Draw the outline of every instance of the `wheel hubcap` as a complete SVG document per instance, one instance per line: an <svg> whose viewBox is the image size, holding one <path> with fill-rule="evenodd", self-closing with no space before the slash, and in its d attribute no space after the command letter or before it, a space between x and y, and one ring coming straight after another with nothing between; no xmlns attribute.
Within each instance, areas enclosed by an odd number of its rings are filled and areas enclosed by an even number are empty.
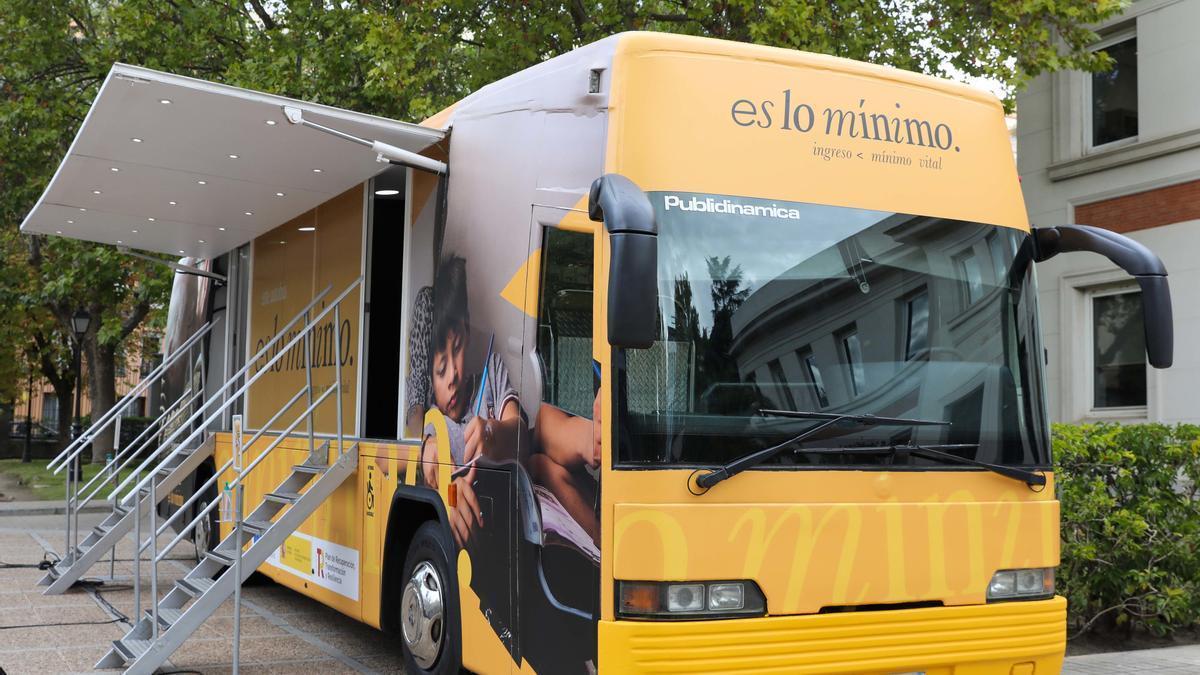
<svg viewBox="0 0 1200 675"><path fill-rule="evenodd" d="M206 516L197 523L194 529L194 542L196 550L197 559L203 558L204 553L208 550L210 539L210 527L209 518Z"/></svg>
<svg viewBox="0 0 1200 675"><path fill-rule="evenodd" d="M415 568L404 590L401 608L401 618L403 637L410 653L421 668L428 669L435 663L439 654L444 632L443 605L443 583L435 567L429 561L422 561Z"/></svg>

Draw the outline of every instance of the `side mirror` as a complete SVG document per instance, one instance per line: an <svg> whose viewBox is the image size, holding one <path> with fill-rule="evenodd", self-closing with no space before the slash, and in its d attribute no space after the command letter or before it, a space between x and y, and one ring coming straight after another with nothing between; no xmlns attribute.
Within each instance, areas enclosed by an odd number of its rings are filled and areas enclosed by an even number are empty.
<svg viewBox="0 0 1200 675"><path fill-rule="evenodd" d="M608 290L608 341L615 347L646 349L654 343L657 324L657 240L658 230L653 208L646 194L627 178L618 174L607 174L593 182L589 193L588 214L593 221L603 222L610 236L610 255Z"/></svg>
<svg viewBox="0 0 1200 675"><path fill-rule="evenodd" d="M1146 348L1149 363L1156 368L1169 368L1173 360L1173 317L1166 269L1160 258L1143 245L1128 237L1096 227L1081 225L1064 225L1048 228L1033 229L1034 261L1041 262L1061 253L1083 251L1101 254L1135 278L1141 288Z"/></svg>

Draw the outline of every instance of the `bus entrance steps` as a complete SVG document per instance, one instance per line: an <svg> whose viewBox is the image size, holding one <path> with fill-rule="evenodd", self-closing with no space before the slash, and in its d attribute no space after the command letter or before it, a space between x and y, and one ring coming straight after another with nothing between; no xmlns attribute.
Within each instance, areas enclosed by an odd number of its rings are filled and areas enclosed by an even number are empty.
<svg viewBox="0 0 1200 675"><path fill-rule="evenodd" d="M303 464L293 467L291 473L244 518L241 536L240 578L236 578L234 563L239 554L236 528L210 551L153 606L124 637L115 641L109 652L96 664L96 668L125 668L125 674L151 674L169 658L200 625L276 550L357 469L358 449L356 445L341 452L333 452L334 460L326 466L327 453L314 453ZM158 555L165 555L177 541L178 537ZM194 527L195 519L180 535Z"/></svg>
<svg viewBox="0 0 1200 675"><path fill-rule="evenodd" d="M136 502L131 494L114 500L113 510L107 518L51 567L38 583L45 586L44 595L60 594L68 589L108 552L114 550L118 542L134 529L138 513L145 516L206 459L213 454L216 436L209 436L196 450L178 449L165 453L164 459L153 469L155 497L151 504L150 485L137 489Z"/></svg>

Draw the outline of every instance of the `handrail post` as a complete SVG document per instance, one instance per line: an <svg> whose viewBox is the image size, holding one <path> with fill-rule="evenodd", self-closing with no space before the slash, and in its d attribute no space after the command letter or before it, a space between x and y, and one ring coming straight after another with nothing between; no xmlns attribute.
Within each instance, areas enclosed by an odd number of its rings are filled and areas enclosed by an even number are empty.
<svg viewBox="0 0 1200 675"><path fill-rule="evenodd" d="M340 459L343 449L343 412L342 389L342 364L341 359L342 351L340 335L340 299L334 307L334 318L333 325L335 352L334 358L335 372L335 395L337 434L337 440L338 444L337 455Z"/></svg>
<svg viewBox="0 0 1200 675"><path fill-rule="evenodd" d="M157 579L157 511L156 507L157 485L157 473L153 472L151 476L149 487L149 497L148 506L150 514L151 564L151 594L153 637L156 641L159 635Z"/></svg>
<svg viewBox="0 0 1200 675"><path fill-rule="evenodd" d="M74 562L74 555L70 547L71 539L71 532L70 534L71 522L72 492L71 483L74 472L68 470L68 474L64 482L65 490L65 510L66 520L64 533L65 537L63 557L70 560L72 565Z"/></svg>
<svg viewBox="0 0 1200 675"><path fill-rule="evenodd" d="M311 348L311 338L314 327L308 325L310 321L309 312L305 312L305 325L304 356L306 375L307 403L311 408L312 400L312 385L313 387L311 364L312 357ZM315 450L314 427L314 412L309 413L307 423L307 430L309 441L309 460L312 461Z"/></svg>
<svg viewBox="0 0 1200 675"><path fill-rule="evenodd" d="M139 620L141 612L141 581L140 566L142 554L141 523L141 501L136 493L133 508L135 536L135 542L134 553L135 553L133 574L134 580L134 598L135 600L133 617L135 621ZM140 471L136 471L135 475L140 475Z"/></svg>
<svg viewBox="0 0 1200 675"><path fill-rule="evenodd" d="M68 513L70 513L73 521L72 527L73 545L72 551L77 551L79 542L78 533L79 487L82 469L79 457L71 461L73 465L70 470L75 476L73 483L73 492L72 503L68 505Z"/></svg>
<svg viewBox="0 0 1200 675"><path fill-rule="evenodd" d="M235 675L240 672L240 614L242 571L242 537L244 482L244 446L243 427L240 414L236 419L233 453L234 469L237 476L233 523L235 544L234 559L234 607L233 624L232 669Z"/></svg>

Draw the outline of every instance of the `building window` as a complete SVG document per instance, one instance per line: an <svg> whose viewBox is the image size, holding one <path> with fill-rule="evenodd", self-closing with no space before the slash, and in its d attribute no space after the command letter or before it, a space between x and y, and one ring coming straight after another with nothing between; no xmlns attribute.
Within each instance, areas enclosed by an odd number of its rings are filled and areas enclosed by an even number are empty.
<svg viewBox="0 0 1200 675"><path fill-rule="evenodd" d="M973 250L969 250L957 258L957 263L961 277L964 283L964 293L967 307L972 305L983 297L984 291L983 275L979 261Z"/></svg>
<svg viewBox="0 0 1200 675"><path fill-rule="evenodd" d="M1093 295L1091 299L1092 329L1093 407L1097 409L1138 407L1147 405L1147 373L1145 359L1145 344L1140 293L1135 291Z"/></svg>
<svg viewBox="0 0 1200 675"><path fill-rule="evenodd" d="M993 232L986 240L987 246L991 260L997 285L1002 287L1008 285L1008 278L1009 268L1005 261L1009 254L1004 250L1004 246L1000 241L998 236ZM1015 242L1017 238L1013 237L1008 237L1010 241ZM1014 247L1011 254L1015 257L1016 251Z"/></svg>
<svg viewBox="0 0 1200 675"><path fill-rule="evenodd" d="M929 300L927 292L923 291L908 300L906 304L906 317L907 325L906 332L905 359L910 360L929 349Z"/></svg>
<svg viewBox="0 0 1200 675"><path fill-rule="evenodd" d="M44 393L43 395L41 424L45 427L53 430L57 430L59 417L58 398L53 393Z"/></svg>
<svg viewBox="0 0 1200 675"><path fill-rule="evenodd" d="M856 329L852 327L841 334L840 339L844 359L846 364L852 391L854 396L862 394L866 387L862 348Z"/></svg>
<svg viewBox="0 0 1200 675"><path fill-rule="evenodd" d="M804 366L812 386L812 390L815 399L818 406L823 408L829 405L825 386L820 369L815 360L815 358L811 351L807 351L800 354L800 359Z"/></svg>
<svg viewBox="0 0 1200 675"><path fill-rule="evenodd" d="M790 384L779 359L775 359L767 363L773 382L773 387L782 393L784 400L780 402L786 404L788 410L796 410L796 403L790 388ZM769 397L773 402L775 397Z"/></svg>
<svg viewBox="0 0 1200 675"><path fill-rule="evenodd" d="M1091 77L1091 146L1096 147L1138 136L1137 47L1137 40L1135 36L1124 35L1099 46L1096 51L1105 53L1114 61L1111 70L1093 73Z"/></svg>

